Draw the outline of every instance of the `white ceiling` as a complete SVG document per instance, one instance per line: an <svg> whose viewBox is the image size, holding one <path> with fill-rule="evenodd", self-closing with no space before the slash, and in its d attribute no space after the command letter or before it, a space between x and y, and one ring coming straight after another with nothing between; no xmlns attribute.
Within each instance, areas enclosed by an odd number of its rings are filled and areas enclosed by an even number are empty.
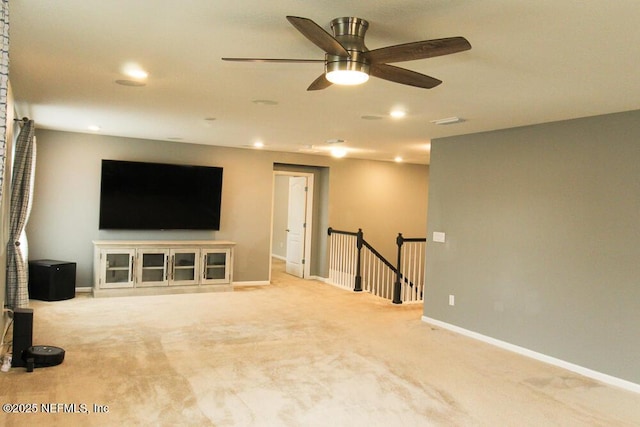
<svg viewBox="0 0 640 427"><path fill-rule="evenodd" d="M10 0L10 78L19 115L32 117L39 128L88 133L88 125L100 125L100 134L235 147L249 147L259 138L269 150L326 154L327 139L343 139L351 157L391 160L398 154L411 163L429 163L428 142L435 138L622 111L640 109L640 2L636 0L519 0L369 0L365 1L253 0L108 0ZM323 53L287 22L286 15L308 17L329 31L329 21L340 16L357 16L371 23L365 39L368 49L415 41L454 36L466 36L473 49L447 56L394 64L439 78L444 83L429 91L372 78L361 87L331 87L322 91L306 92L307 86L324 71L321 64L236 63L220 61L224 56L323 59ZM128 62L136 62L150 73L145 87L127 87L113 83L124 78L120 69ZM458 115L464 122L439 127L430 121ZM400 120L387 117L393 107L405 108L407 116ZM277 101L277 105L256 104L255 100Z"/></svg>

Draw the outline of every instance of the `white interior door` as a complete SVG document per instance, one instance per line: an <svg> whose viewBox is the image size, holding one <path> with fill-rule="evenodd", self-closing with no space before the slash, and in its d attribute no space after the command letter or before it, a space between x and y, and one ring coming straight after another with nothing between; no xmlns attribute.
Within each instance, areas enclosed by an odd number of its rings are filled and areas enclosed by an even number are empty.
<svg viewBox="0 0 640 427"><path fill-rule="evenodd" d="M307 177L291 177L289 180L289 196L287 230L286 265L286 272L302 278L304 273L305 233L305 228L307 188Z"/></svg>

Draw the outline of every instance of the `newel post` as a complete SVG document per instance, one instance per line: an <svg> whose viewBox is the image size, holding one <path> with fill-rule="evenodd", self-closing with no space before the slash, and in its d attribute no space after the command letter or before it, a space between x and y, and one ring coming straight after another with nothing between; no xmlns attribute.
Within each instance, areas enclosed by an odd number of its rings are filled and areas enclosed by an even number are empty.
<svg viewBox="0 0 640 427"><path fill-rule="evenodd" d="M356 235L357 239L356 245L357 247L356 272L354 287L354 292L361 292L362 290L361 262L361 252L363 244L363 234L362 229L358 229L358 231Z"/></svg>
<svg viewBox="0 0 640 427"><path fill-rule="evenodd" d="M397 254L396 276L396 280L394 284L393 294L393 298L392 302L395 304L402 304L401 295L401 282L402 278L401 267L401 251L404 239L401 233L399 233L396 242L398 247Z"/></svg>

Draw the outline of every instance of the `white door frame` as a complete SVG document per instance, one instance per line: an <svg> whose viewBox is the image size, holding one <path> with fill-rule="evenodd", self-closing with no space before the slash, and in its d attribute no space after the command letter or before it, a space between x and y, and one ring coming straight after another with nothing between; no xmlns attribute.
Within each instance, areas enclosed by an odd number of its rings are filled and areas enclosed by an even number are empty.
<svg viewBox="0 0 640 427"><path fill-rule="evenodd" d="M304 278L306 223L306 209L308 186L308 177L290 177L281 177L288 181L288 187L289 191L288 196L286 238L285 272L300 278Z"/></svg>
<svg viewBox="0 0 640 427"><path fill-rule="evenodd" d="M294 177L306 177L307 179L306 214L305 221L306 225L304 233L305 234L304 241L304 259L305 261L303 269L303 278L308 279L310 276L310 263L313 223L312 221L313 217L313 202L314 174L305 172L279 171L274 171L274 183L275 181L275 176L280 175ZM273 213L272 215L272 230L273 228ZM272 232L271 244L273 240L273 234Z"/></svg>

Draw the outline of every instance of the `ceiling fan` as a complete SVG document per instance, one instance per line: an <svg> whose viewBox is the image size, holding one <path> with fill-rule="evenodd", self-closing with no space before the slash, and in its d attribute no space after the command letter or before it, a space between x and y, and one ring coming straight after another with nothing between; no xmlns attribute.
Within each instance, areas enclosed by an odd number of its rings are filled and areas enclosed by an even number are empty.
<svg viewBox="0 0 640 427"><path fill-rule="evenodd" d="M320 62L325 64L325 72L316 79L306 90L322 90L334 84L345 84L350 85L363 83L368 80L369 75L397 83L428 89L432 88L443 82L439 79L388 64L399 62L415 60L451 54L471 49L470 43L463 37L452 37L407 43L371 50L364 45L364 37L369 25L368 21L354 17L344 17L333 19L330 24L333 36L313 21L307 18L292 16L287 16L287 20L301 33L325 52L325 59L233 58L229 56L221 59L227 61L294 63L307 63Z"/></svg>

